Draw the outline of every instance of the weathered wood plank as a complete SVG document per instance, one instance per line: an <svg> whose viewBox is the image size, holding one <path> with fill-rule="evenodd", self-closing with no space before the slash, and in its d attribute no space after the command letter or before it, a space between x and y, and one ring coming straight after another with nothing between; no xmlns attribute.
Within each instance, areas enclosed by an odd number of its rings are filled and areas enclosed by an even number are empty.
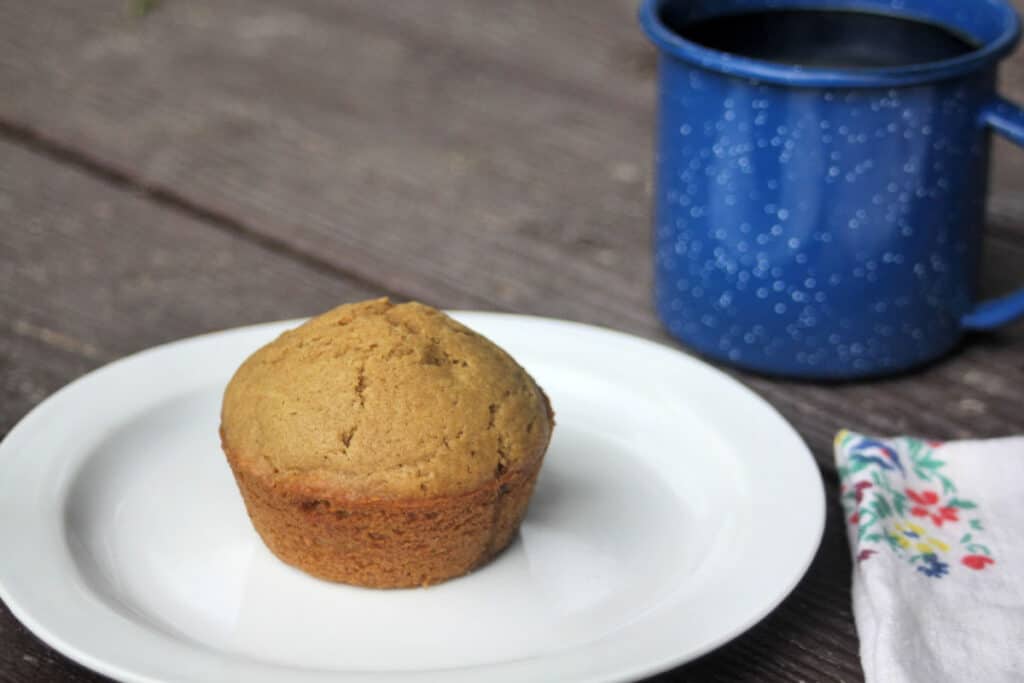
<svg viewBox="0 0 1024 683"><path fill-rule="evenodd" d="M220 183L258 181L269 165L273 175L313 177L306 189L338 189L340 172L306 164L339 148L353 155L348 164L375 170L379 186L420 179L428 166L433 169L432 190L449 195L459 168L476 167L488 149L506 168L493 179L516 190L515 176L552 164L558 156L573 155L573 173L591 178L584 202L616 190L608 177L633 178L647 170L653 55L635 26L632 3L621 0L549 6L494 3L380 3L364 0L351 3L310 2L298 8L278 2L249 3L169 4L141 21L131 20L117 4L85 9L68 3L49 12L37 7L7 7L2 79L8 91L25 94L4 104L5 117L38 125L152 181L173 184L195 166L208 171L195 181L210 183L220 169L233 172ZM1003 145L997 155L992 207L997 217L1012 217L1022 155ZM1003 70L1008 95L1024 95L1024 59L1009 60ZM351 127L353 121L371 121L378 136L399 136L393 144L375 139L376 157ZM408 134L444 144L444 148L398 144ZM187 153L174 147L176 140L203 136L205 140ZM459 214L467 232L479 224L464 208ZM188 156L199 154L210 136L214 146L191 165ZM544 225L558 226L563 223L547 212ZM1016 230L1012 221L1000 220L997 229ZM240 171L231 165L248 160L251 169ZM112 135L124 149L109 149ZM559 177L555 167L540 177ZM345 212L328 213L336 222Z"/></svg>
<svg viewBox="0 0 1024 683"><path fill-rule="evenodd" d="M619 112L645 111L640 120L646 120L646 109L652 99L655 56L634 21L637 3L629 0L608 0L591 4L555 3L540 8L524 4L488 3L485 10L469 0L448 0L442 3L394 3L384 11L372 0L356 0L348 6L366 20L399 34L415 37L418 41L446 45L450 50L488 60L480 68L528 72L527 79L537 88L546 89ZM1024 235L1024 202L1020 201L1021 179L1024 175L1024 153L1001 139L995 144L990 209L995 231ZM1007 97L1024 103L1024 52L1020 51L1001 68L1000 88ZM329 8L316 10L320 16L331 12ZM1024 8L1024 0L1014 0L1018 8Z"/></svg>
<svg viewBox="0 0 1024 683"><path fill-rule="evenodd" d="M0 306L4 307L4 335L31 340L52 349L72 352L95 364L177 336L311 312L345 299L362 298L378 291L294 264L260 247L210 228L179 212L157 208L141 198L69 170L11 144L0 141L0 217L5 227L0 233Z"/></svg>
<svg viewBox="0 0 1024 683"><path fill-rule="evenodd" d="M341 302L379 295L377 291L300 265L171 210L155 207L151 202L5 142L0 142L0 263L0 434L4 434L35 404L73 378L116 357L175 338L232 326L314 313ZM72 664L31 636L6 610L0 606L0 681L103 681Z"/></svg>
<svg viewBox="0 0 1024 683"><path fill-rule="evenodd" d="M226 326L309 313L345 300L374 293L276 257L272 253L151 203L14 146L0 142L0 221L14 229L0 233L0 317L9 323L0 333L0 364L4 380L0 388L0 432L5 432L29 407L73 377L113 357L172 338ZM846 591L848 566L843 536L832 532L803 588L754 634L676 673L688 680L707 680L709 673L742 666L748 680L782 681L823 672L835 680L858 679ZM102 680L81 670L32 638L3 607L0 611L0 670L13 681ZM825 658L803 652L807 647L833 653ZM800 614L808 610L822 616L807 622ZM832 509L830 527L841 523Z"/></svg>
<svg viewBox="0 0 1024 683"><path fill-rule="evenodd" d="M649 52L633 27L629 2L590 2L581 18L574 6L436 3L308 3L300 7L266 0L243 3L166 3L143 21L128 19L117 2L102 6L9 3L0 9L0 87L19 96L0 100L0 116L10 137L36 136L79 155L78 164L108 166L126 189L156 189L161 203L225 218L192 232L220 234L221 248L196 235L201 250L227 260L238 249L263 254L267 279L207 260L200 267L174 260L176 216L150 236L149 214L139 207L140 222L118 221L138 230L92 234L85 229L49 240L0 234L0 260L9 249L18 271L0 270L0 302L21 331L0 332L7 344L45 343L37 359L9 350L27 396L37 397L90 364L167 338L232 324L310 312L333 303L331 276L274 258L242 237L256 233L380 286L439 305L521 310L602 323L664 340L648 304L647 169L651 87ZM830 478L830 440L839 425L884 432L918 432L940 437L997 435L1024 428L1019 411L1024 375L1021 325L1000 334L972 340L958 356L916 375L878 383L823 387L743 376L798 425ZM849 562L832 490L827 541L806 581L778 612L748 636L680 672L690 680L856 680L859 675L848 605ZM1015 178L1020 157L1015 150L998 154L992 206L999 240L991 242L986 287L1005 291L1019 276L1024 259ZM39 221L44 230L90 210L93 190L79 193L84 206L65 200L75 192L47 192L49 177L17 180L20 200L38 193L57 207ZM112 261L118 276L135 286L135 292L98 272L109 265L99 239L125 239L127 258ZM197 308L178 297L199 291L190 281L207 276L225 308ZM1018 60L1007 68L1011 96L1023 68ZM17 159L0 173L4 184L23 172ZM27 287L43 286L41 301L25 301ZM42 278L32 261L49 263ZM309 309L283 311L299 301Z"/></svg>
<svg viewBox="0 0 1024 683"><path fill-rule="evenodd" d="M413 291L426 282L446 305L537 310L536 289L545 290L541 313L567 315L556 292L569 290L607 312L600 317L607 324L650 314L619 303L615 291L647 288L642 275L623 265L646 251L646 203L642 181L648 155L647 108L641 103L641 116L621 114L562 97L545 84L540 91L511 79L499 67L479 73L474 55L396 34L334 4L320 16L308 17L278 3L205 5L168 3L141 22L129 22L114 9L63 7L53 13L12 8L0 20L0 44L0 85L22 95L0 105L2 117L30 125L57 140L79 144L96 158L133 174L142 184L163 186L241 220L255 230L286 237L307 252L324 253L366 279L400 291ZM25 55L43 37L66 46L75 56ZM240 54L225 45L243 46Z"/></svg>
<svg viewBox="0 0 1024 683"><path fill-rule="evenodd" d="M553 92L550 76L521 67L512 80L495 74L522 56L518 46L499 31L504 13L472 15L489 28L459 39L445 10L401 8L396 16L373 20L373 10L314 3L300 13L265 0L244 5L169 3L142 22L131 22L112 10L78 10L69 5L52 17L38 9L0 25L18 27L7 51L0 45L0 78L12 80L27 96L1 106L58 141L84 144L98 160L113 164L144 186L155 185L233 217L253 231L280 239L394 289L441 305L494 307L569 317L662 336L647 301L650 275L644 187L648 116L630 116L627 105L644 112L648 102L595 105L593 98ZM962 396L946 365L923 378L941 392L939 409L922 407L917 380L837 389L749 380L803 429L825 462L830 432L844 417L858 427L886 431L944 432L942 436L998 434L1020 426L979 384ZM995 244L995 258L1012 265L987 272L988 282L1006 289L1018 250L1009 236ZM37 66L21 58L42 29L67 48ZM625 26L624 5L593 3L586 16L612 27ZM546 45L550 37L527 44L554 63L577 65L576 51ZM581 89L597 92L594 73L584 68ZM625 29L613 28L614 41L629 40ZM603 37L583 51L601 54ZM477 72L471 54L492 66ZM541 16L565 24L564 11ZM1013 359L1013 345L994 363ZM612 90L623 77L607 76Z"/></svg>

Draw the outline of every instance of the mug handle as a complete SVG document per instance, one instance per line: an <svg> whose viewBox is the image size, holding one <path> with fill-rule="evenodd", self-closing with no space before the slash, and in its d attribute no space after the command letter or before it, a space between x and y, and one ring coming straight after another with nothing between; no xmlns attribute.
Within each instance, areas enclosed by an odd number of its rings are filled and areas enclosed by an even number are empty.
<svg viewBox="0 0 1024 683"><path fill-rule="evenodd" d="M1007 295L979 303L960 320L963 328L973 330L988 330L1002 325L1024 315L1024 288ZM981 122L1019 146L1024 146L1024 109L999 96L995 96L983 109L981 115Z"/></svg>

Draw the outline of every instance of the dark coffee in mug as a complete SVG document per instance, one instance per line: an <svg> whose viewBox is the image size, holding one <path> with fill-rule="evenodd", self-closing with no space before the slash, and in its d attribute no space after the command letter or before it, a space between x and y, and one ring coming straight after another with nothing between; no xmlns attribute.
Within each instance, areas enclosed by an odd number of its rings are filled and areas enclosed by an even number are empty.
<svg viewBox="0 0 1024 683"><path fill-rule="evenodd" d="M975 50L978 46L968 38L935 24L876 13L835 10L807 10L799 9L771 10L720 15L690 20L673 12L671 4L663 10L662 19L666 26L683 38L712 49L745 57L778 63L820 68L866 69L900 67L939 61L959 57Z"/></svg>

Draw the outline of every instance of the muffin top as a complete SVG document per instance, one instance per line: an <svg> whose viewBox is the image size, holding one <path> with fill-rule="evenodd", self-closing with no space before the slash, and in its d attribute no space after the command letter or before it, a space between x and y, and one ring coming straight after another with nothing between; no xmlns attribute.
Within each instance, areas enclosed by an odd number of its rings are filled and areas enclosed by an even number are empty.
<svg viewBox="0 0 1024 683"><path fill-rule="evenodd" d="M340 306L285 333L250 356L237 371L224 392L220 434L230 457L253 473L295 483L305 491L356 500L429 498L470 492L536 462L546 448L554 422L546 397L530 376L503 349L437 310L418 303L391 304L387 298Z"/></svg>

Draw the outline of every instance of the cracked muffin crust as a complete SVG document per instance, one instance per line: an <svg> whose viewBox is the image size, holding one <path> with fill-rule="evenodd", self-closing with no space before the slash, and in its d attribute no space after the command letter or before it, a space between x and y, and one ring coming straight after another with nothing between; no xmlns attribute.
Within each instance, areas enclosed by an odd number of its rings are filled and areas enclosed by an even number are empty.
<svg viewBox="0 0 1024 683"><path fill-rule="evenodd" d="M532 379L505 351L437 310L418 303L393 304L383 299L340 306L284 334L249 357L234 375L225 392L221 420L221 442L254 526L270 550L285 562L321 578L372 587L399 587L432 584L465 573L489 560L511 541L524 515L554 425L547 397Z"/></svg>

